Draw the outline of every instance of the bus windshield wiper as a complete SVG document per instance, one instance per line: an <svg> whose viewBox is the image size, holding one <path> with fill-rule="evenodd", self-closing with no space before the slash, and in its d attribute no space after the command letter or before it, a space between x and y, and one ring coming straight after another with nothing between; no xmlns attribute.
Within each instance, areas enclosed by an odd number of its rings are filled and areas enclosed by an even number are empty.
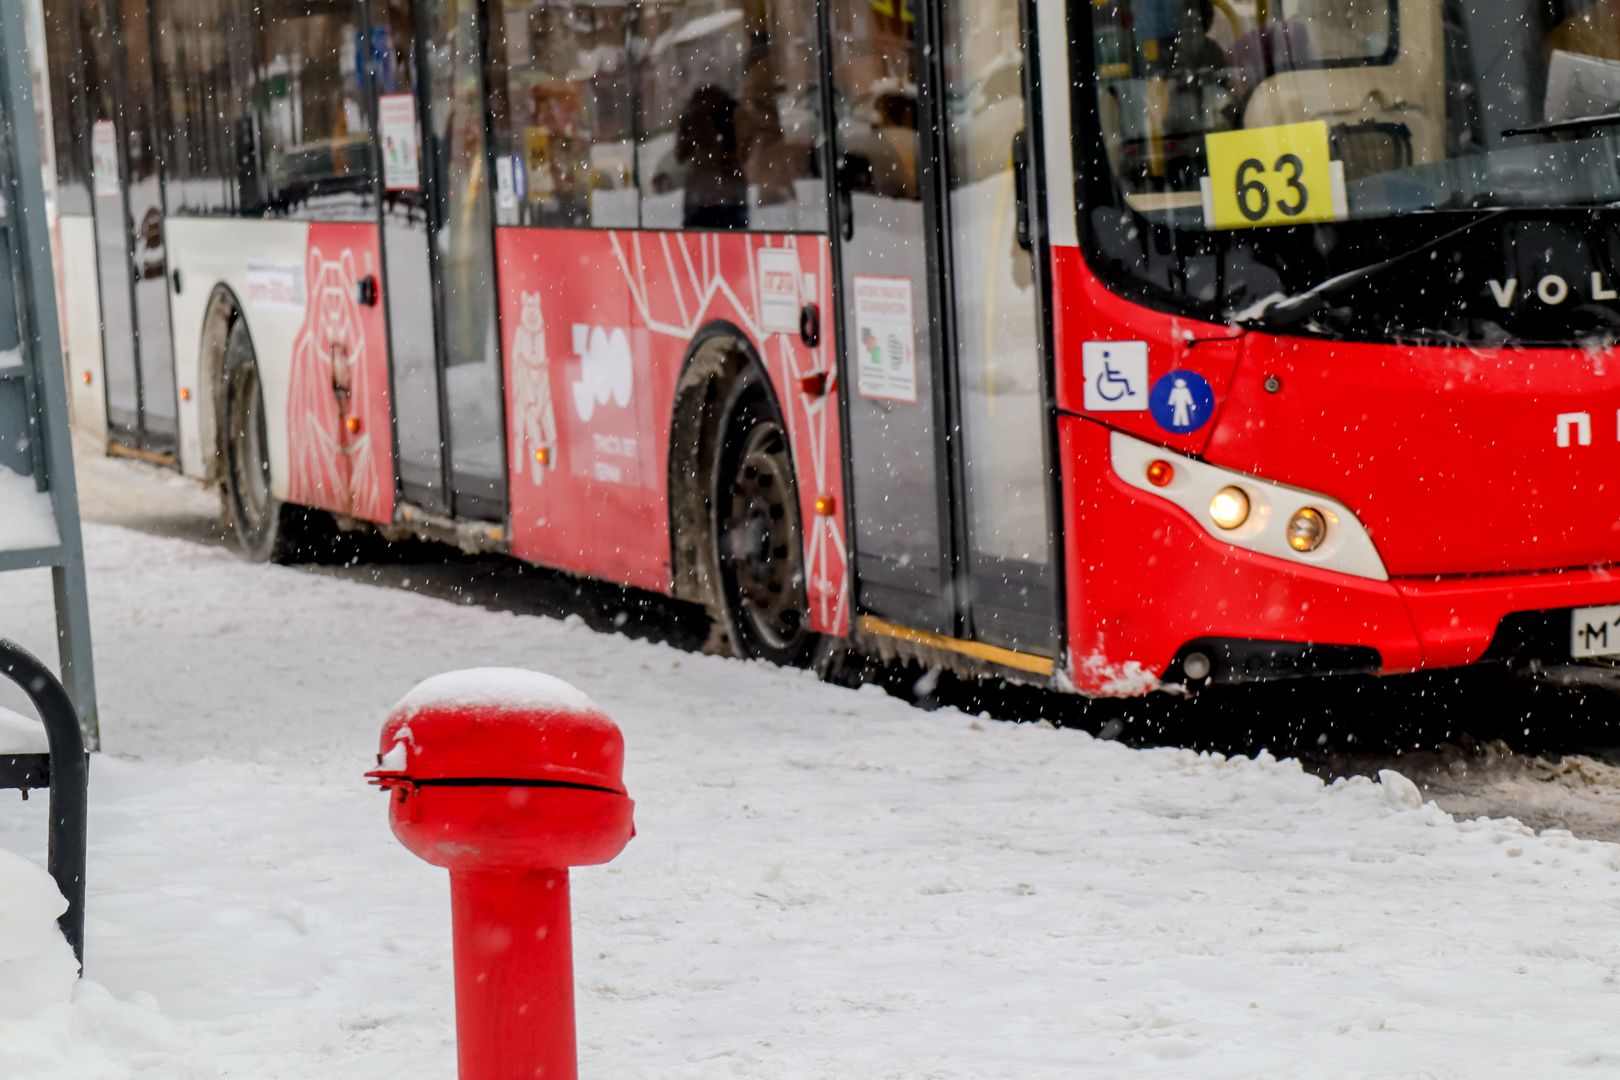
<svg viewBox="0 0 1620 1080"><path fill-rule="evenodd" d="M1350 270L1320 282L1299 293L1277 300L1264 300L1244 311L1231 316L1235 324L1247 327L1292 327L1318 313L1326 306L1328 294L1375 277L1387 270L1440 247L1448 241L1511 212L1509 208L1498 208L1416 246L1379 261Z"/></svg>
<svg viewBox="0 0 1620 1080"><path fill-rule="evenodd" d="M1502 133L1502 138L1508 138L1536 134L1545 134L1594 128L1620 126L1620 111L1579 117L1517 128L1505 129Z"/></svg>

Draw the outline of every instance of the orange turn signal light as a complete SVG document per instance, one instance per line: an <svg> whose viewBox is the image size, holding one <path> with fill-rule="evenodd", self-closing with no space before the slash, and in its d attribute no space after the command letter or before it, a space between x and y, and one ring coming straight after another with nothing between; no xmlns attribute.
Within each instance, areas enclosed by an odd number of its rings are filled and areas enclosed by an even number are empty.
<svg viewBox="0 0 1620 1080"><path fill-rule="evenodd" d="M189 402L191 398L191 391L187 388L181 387L178 392L179 400L182 402Z"/></svg>
<svg viewBox="0 0 1620 1080"><path fill-rule="evenodd" d="M1149 483L1156 487L1165 487L1173 481L1175 474L1174 468L1169 462L1162 460L1154 460L1147 466L1146 477Z"/></svg>
<svg viewBox="0 0 1620 1080"><path fill-rule="evenodd" d="M837 506L835 497L830 494L822 494L817 496L814 502L814 510L817 515L825 517L831 516L836 512Z"/></svg>
<svg viewBox="0 0 1620 1080"><path fill-rule="evenodd" d="M350 416L345 419L345 428L351 434L358 434L361 430L362 425L359 417L355 416Z"/></svg>
<svg viewBox="0 0 1620 1080"><path fill-rule="evenodd" d="M81 380L82 384L87 386L92 383L92 373L88 370L86 370L81 373Z"/></svg>
<svg viewBox="0 0 1620 1080"><path fill-rule="evenodd" d="M533 455L536 462L541 466L549 465L551 458L551 453L548 447L540 447L535 450Z"/></svg>

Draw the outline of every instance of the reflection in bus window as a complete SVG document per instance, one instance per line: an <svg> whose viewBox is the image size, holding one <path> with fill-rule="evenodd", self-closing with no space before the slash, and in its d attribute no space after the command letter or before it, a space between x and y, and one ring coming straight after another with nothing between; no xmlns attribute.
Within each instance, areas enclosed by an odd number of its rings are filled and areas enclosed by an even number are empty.
<svg viewBox="0 0 1620 1080"><path fill-rule="evenodd" d="M845 183L852 190L883 198L913 201L921 199L917 130L918 108L916 74L913 68L916 24L911 5L889 2L865 3L840 8L834 12L834 30L848 51L835 73L839 146Z"/></svg>
<svg viewBox="0 0 1620 1080"><path fill-rule="evenodd" d="M43 13L49 83L51 132L54 149L56 192L59 210L64 214L85 215L91 212L88 157L81 133L86 129L84 84L81 66L84 62L84 50L77 40L76 13L64 5L46 4Z"/></svg>
<svg viewBox="0 0 1620 1080"><path fill-rule="evenodd" d="M651 0L641 6L637 30L641 113L637 167L641 197L641 224L646 227L778 230L823 229L826 198L817 168L819 109L813 5L806 0L776 0L744 6L733 0Z"/></svg>
<svg viewBox="0 0 1620 1080"><path fill-rule="evenodd" d="M551 3L544 0L498 0L490 9L492 106L496 152L505 169L516 169L498 211L502 223L553 226L633 226L638 223L633 176L632 87L627 47L631 9L627 3Z"/></svg>
<svg viewBox="0 0 1620 1080"><path fill-rule="evenodd" d="M212 0L154 0L152 10L155 24L169 120L164 150L165 194L170 214L234 214L240 205L253 203L252 195L241 190L244 180L252 174L240 167L239 139L251 138L244 77L232 63L232 35L237 31L233 10Z"/></svg>
<svg viewBox="0 0 1620 1080"><path fill-rule="evenodd" d="M1566 5L1566 17L1555 26L1548 35L1548 46L1552 50L1616 61L1620 61L1620 4L1613 0L1597 0L1591 3Z"/></svg>
<svg viewBox="0 0 1620 1080"><path fill-rule="evenodd" d="M371 137L362 98L363 76L357 66L359 18L354 0L281 0L264 5L256 53L256 88L268 209L272 212L316 216L327 219L362 219L375 214Z"/></svg>
<svg viewBox="0 0 1620 1080"><path fill-rule="evenodd" d="M1051 559L1043 421L1042 370L1032 258L1018 238L1017 146L1025 121L1020 23L1017 0L946 0L943 22L946 83L947 185L949 216L963 476L968 517L968 578L975 610L975 630L982 638L1018 647L1049 632L1039 619Z"/></svg>

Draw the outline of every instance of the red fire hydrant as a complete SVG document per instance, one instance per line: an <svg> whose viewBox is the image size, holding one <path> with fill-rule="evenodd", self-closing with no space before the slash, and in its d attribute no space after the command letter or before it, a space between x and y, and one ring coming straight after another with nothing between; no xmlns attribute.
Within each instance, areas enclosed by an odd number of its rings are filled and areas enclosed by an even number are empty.
<svg viewBox="0 0 1620 1080"><path fill-rule="evenodd" d="M509 669L474 669L429 678L399 702L382 728L378 769L366 775L390 793L390 820L395 835L412 853L451 872L459 1074L462 1080L575 1080L577 1073L568 867L606 863L619 853L633 836L632 801L623 789L623 739L616 725L575 688L548 675Z"/></svg>

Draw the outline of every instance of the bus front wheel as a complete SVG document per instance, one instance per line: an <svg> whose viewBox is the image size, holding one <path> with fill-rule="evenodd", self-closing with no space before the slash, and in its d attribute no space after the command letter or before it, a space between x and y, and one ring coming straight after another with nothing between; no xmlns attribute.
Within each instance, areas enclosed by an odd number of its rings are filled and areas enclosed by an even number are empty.
<svg viewBox="0 0 1620 1080"><path fill-rule="evenodd" d="M714 501L716 553L726 627L737 654L791 666L802 666L813 661L819 637L809 629L801 519L785 428L764 393L744 385L733 398L724 427L726 434L717 469Z"/></svg>

